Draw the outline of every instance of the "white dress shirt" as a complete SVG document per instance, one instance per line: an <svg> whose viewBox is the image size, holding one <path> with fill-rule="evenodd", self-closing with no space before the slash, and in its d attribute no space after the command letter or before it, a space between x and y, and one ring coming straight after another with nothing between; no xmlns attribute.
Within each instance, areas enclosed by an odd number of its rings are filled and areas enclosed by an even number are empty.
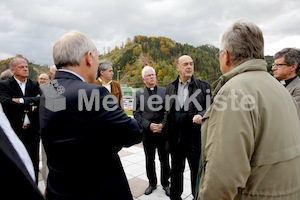
<svg viewBox="0 0 300 200"><path fill-rule="evenodd" d="M23 82L19 81L18 79L14 77L15 79L18 83L21 89L24 96L25 96L25 91L27 80L27 79ZM30 124L30 122L29 118L27 114L25 114L24 121L23 120L23 125L25 126L29 124Z"/></svg>

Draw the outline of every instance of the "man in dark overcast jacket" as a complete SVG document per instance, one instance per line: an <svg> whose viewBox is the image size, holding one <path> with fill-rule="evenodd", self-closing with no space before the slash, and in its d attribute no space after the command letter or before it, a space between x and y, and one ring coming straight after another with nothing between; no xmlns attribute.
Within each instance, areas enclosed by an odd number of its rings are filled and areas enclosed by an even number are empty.
<svg viewBox="0 0 300 200"><path fill-rule="evenodd" d="M48 88L43 88L43 94L41 98L40 107L41 135L47 157L49 171L47 183L47 187L46 200L53 200L129 200L133 199L126 176L123 169L122 164L118 155L118 150L124 147L128 147L141 141L142 137L142 132L136 120L127 116L117 104L112 103L109 91L104 87L94 84L95 77L99 63L98 58L98 52L93 42L85 35L77 31L72 31L61 37L55 44L53 50L54 61L57 68L54 79Z"/></svg>

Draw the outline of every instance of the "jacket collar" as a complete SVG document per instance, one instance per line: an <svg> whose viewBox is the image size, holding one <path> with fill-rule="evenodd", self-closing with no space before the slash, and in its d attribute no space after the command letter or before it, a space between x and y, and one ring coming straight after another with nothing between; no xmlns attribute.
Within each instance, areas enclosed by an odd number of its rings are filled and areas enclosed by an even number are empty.
<svg viewBox="0 0 300 200"><path fill-rule="evenodd" d="M62 75L64 77L70 77L72 76L67 76L67 74L72 75L80 79L84 82L85 82L85 79L83 77L76 73L70 70L66 69L60 69L55 73L59 72L59 73L57 77L56 75L55 78L59 78L60 77L59 75ZM61 72L63 73L60 73Z"/></svg>
<svg viewBox="0 0 300 200"><path fill-rule="evenodd" d="M176 79L172 82L172 84L177 85L178 85L179 81L180 81L179 74ZM190 79L190 84L194 83L195 78L194 77L193 75Z"/></svg>
<svg viewBox="0 0 300 200"><path fill-rule="evenodd" d="M84 81L84 79L82 77L75 73L70 71L71 70L57 70L55 75L55 79L60 79L64 78L78 80Z"/></svg>
<svg viewBox="0 0 300 200"><path fill-rule="evenodd" d="M217 94L221 87L229 80L235 76L242 73L249 71L267 71L267 64L265 60L261 59L254 59L247 61L238 66L235 67L230 71L220 76L212 85L214 89L213 93L213 97Z"/></svg>

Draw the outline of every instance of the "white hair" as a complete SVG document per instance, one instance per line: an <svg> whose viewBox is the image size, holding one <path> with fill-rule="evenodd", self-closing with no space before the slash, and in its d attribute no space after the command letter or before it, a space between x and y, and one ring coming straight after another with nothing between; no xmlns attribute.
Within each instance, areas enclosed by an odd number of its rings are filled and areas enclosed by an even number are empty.
<svg viewBox="0 0 300 200"><path fill-rule="evenodd" d="M152 70L154 74L156 74L155 69L153 67L149 66L145 66L142 70L142 77L143 79L147 70Z"/></svg>
<svg viewBox="0 0 300 200"><path fill-rule="evenodd" d="M54 74L55 73L57 69L55 65L51 65L53 66L50 66L50 72Z"/></svg>

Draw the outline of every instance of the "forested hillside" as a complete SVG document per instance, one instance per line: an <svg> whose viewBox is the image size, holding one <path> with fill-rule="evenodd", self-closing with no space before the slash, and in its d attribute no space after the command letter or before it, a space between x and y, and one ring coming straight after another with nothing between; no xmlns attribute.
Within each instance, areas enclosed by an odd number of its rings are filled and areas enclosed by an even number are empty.
<svg viewBox="0 0 300 200"><path fill-rule="evenodd" d="M144 65L148 65L152 66L156 69L158 82L159 85L164 86L177 77L176 64L178 57L185 54L189 55L194 59L195 72L195 76L203 79L211 83L214 81L220 76L219 63L218 59L215 55L218 53L219 49L211 45L204 45L196 47L186 44L180 44L168 38L162 37L149 37L138 35L140 36L135 36L133 40L129 39L123 47L116 47L110 52L104 55L100 55L100 59L107 59L112 62L114 66L115 78L117 80L122 84L126 84L131 87L136 88L145 86L141 79L141 71ZM273 56L265 56L269 66L268 69L271 73L271 64L273 61Z"/></svg>
<svg viewBox="0 0 300 200"><path fill-rule="evenodd" d="M187 44L180 44L168 38L162 37L157 37L135 36L133 40L128 39L128 40L124 47L117 47L110 52L104 55L100 55L100 59L107 59L114 64L115 76L117 80L119 76L120 83L122 83L135 88L145 86L141 79L141 71L144 65L148 65L153 66L156 70L157 74L158 84L164 86L177 77L176 64L178 57L185 54L189 55L194 59L195 69L195 76L203 78L205 80L211 81L217 78L220 74L218 61L215 56L219 49L211 45L204 45L197 48Z"/></svg>
<svg viewBox="0 0 300 200"><path fill-rule="evenodd" d="M126 44L119 47L117 45L113 50L99 56L99 60L106 59L113 63L114 71L114 79L119 81L121 84L125 84L129 87L137 88L145 86L141 78L141 71L144 65L148 65L152 66L156 69L158 82L159 85L164 86L176 78L178 74L176 70L176 64L178 57L185 54L189 55L194 59L195 73L195 77L201 78L211 83L217 79L220 76L219 63L216 53L218 53L219 49L211 45L204 45L197 47L192 46L188 44L181 44L168 38L162 37L150 37L138 35L131 39L127 39ZM42 66L29 62L30 79L35 80L39 74L44 72L48 73L49 69L47 66ZM0 62L0 72L1 72L8 68L9 62L11 58L1 61ZM273 63L273 56L265 56L268 63L268 70L271 74L271 63ZM26 58L26 59L30 60L30 58Z"/></svg>

